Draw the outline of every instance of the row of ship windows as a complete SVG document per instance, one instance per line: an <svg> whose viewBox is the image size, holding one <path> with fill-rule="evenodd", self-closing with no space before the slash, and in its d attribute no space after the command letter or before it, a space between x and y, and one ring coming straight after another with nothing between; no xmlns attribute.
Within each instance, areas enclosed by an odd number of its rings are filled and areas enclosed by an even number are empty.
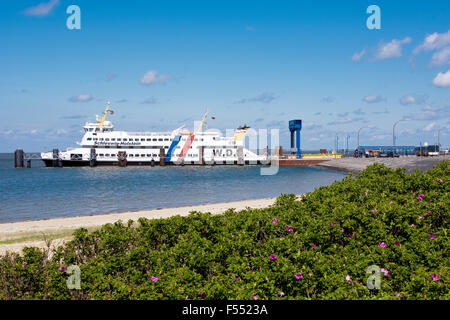
<svg viewBox="0 0 450 320"><path fill-rule="evenodd" d="M102 149L104 148L107 149L111 149L109 148L116 149L134 149L132 148L141 149L159 149L163 148L168 150L169 146L120 146L100 146L96 146ZM226 149L236 149L239 147L237 146L221 146L223 147L217 146L203 146L204 148L208 148L221 149L219 148ZM94 146L86 145L81 146L84 148L90 148ZM177 146L176 149L178 149L182 148L181 146Z"/></svg>
<svg viewBox="0 0 450 320"><path fill-rule="evenodd" d="M127 138L103 138L89 138L91 137L87 138L87 141L93 141L91 140L98 141L138 141L136 142L143 141L172 141L172 139L166 138L157 138L159 139L153 138L154 139L146 138L148 139L143 138L139 139L139 138L132 139L132 138L127 139ZM198 137L193 140L195 141L199 141ZM201 138L200 141L202 141L205 139ZM187 139L182 139L180 140L184 141Z"/></svg>
<svg viewBox="0 0 450 320"><path fill-rule="evenodd" d="M127 154L128 157L159 157L159 155L155 154ZM119 155L115 154L97 154L97 156L104 157L116 157ZM192 157L197 157L200 155L196 154L188 154L185 156ZM182 154L172 154L172 156L179 156Z"/></svg>

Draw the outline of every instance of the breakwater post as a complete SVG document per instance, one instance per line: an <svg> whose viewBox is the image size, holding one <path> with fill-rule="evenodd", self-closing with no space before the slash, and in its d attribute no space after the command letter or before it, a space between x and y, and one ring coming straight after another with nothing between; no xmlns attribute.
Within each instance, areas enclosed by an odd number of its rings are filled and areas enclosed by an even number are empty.
<svg viewBox="0 0 450 320"><path fill-rule="evenodd" d="M238 159L237 164L240 165L244 165L244 160L243 147L238 147L237 150L237 155Z"/></svg>
<svg viewBox="0 0 450 320"><path fill-rule="evenodd" d="M160 148L160 166L165 166L165 150L164 148Z"/></svg>
<svg viewBox="0 0 450 320"><path fill-rule="evenodd" d="M53 167L62 167L62 162L59 156L59 149L53 149L53 161L52 163Z"/></svg>
<svg viewBox="0 0 450 320"><path fill-rule="evenodd" d="M118 154L118 166L121 167L126 167L127 165L127 155L125 151L119 151Z"/></svg>
<svg viewBox="0 0 450 320"><path fill-rule="evenodd" d="M15 152L15 168L24 168L24 151L21 149L17 149Z"/></svg>
<svg viewBox="0 0 450 320"><path fill-rule="evenodd" d="M205 165L204 154L204 146L200 146L199 149L199 164L201 165Z"/></svg>
<svg viewBox="0 0 450 320"><path fill-rule="evenodd" d="M90 159L89 163L90 167L96 167L97 163L97 161L96 157L97 157L95 148L91 148L90 151Z"/></svg>

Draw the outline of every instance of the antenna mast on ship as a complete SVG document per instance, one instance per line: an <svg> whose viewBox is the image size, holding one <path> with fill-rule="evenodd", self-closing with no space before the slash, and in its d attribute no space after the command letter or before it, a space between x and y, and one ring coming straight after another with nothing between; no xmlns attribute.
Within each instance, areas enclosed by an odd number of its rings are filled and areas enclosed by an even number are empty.
<svg viewBox="0 0 450 320"><path fill-rule="evenodd" d="M108 111L112 114L114 113L112 112L114 111L110 110L110 103L108 100L107 105L107 106L103 114L103 116L101 120L97 120L98 124L99 122L100 127L103 127Z"/></svg>
<svg viewBox="0 0 450 320"><path fill-rule="evenodd" d="M209 112L210 111L206 110L206 113L205 113L198 129L197 132L200 132L204 123L205 123L206 118Z"/></svg>

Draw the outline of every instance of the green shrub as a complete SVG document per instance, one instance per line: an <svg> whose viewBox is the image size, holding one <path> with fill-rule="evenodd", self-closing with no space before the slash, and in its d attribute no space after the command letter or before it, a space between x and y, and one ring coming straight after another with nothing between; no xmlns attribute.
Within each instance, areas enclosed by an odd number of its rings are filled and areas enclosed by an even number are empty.
<svg viewBox="0 0 450 320"><path fill-rule="evenodd" d="M90 233L85 229L78 229L74 234L74 239L58 249L50 257L48 252L34 248L24 248L22 255L10 253L0 258L0 299L252 299L255 295L260 299L449 299L449 203L450 175L449 162L445 161L424 173L418 171L407 175L403 169L392 170L376 163L357 176L349 176L329 186L321 187L297 200L294 195L285 194L278 197L274 205L265 209L229 210L220 215L192 212L189 217L176 216L166 219L141 219L137 222L107 224L100 229ZM66 288L67 265L78 265L81 270L81 290L70 290ZM366 285L369 275L366 270L371 264L387 270L381 276L381 289L369 290Z"/></svg>

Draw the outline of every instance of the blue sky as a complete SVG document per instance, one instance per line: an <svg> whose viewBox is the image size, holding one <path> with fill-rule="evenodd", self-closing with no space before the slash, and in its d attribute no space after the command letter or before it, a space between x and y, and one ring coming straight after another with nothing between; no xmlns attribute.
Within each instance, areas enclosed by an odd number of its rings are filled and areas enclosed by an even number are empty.
<svg viewBox="0 0 450 320"><path fill-rule="evenodd" d="M207 107L217 119L208 126L221 129L234 128L244 123L254 128L280 128L281 144L287 147L289 143L288 119L303 119L302 146L307 149L333 148L336 132L342 147L346 134L350 135L349 146L355 148L357 130L363 126L372 126L361 131L361 145L390 145L392 141L392 123L406 117L412 120L398 124L398 144L409 145L437 142L437 130L441 129L441 145L450 146L450 6L448 1L184 1L17 0L0 2L0 152L9 152L19 147L31 151L72 146L82 138L81 127L86 120L94 120L109 100L115 113L111 118L117 129L163 131L174 129L184 123L192 127L194 120L199 120ZM366 26L366 8L373 3L381 8L381 30L369 30ZM66 26L66 9L73 3L81 8L81 30L68 30Z"/></svg>

